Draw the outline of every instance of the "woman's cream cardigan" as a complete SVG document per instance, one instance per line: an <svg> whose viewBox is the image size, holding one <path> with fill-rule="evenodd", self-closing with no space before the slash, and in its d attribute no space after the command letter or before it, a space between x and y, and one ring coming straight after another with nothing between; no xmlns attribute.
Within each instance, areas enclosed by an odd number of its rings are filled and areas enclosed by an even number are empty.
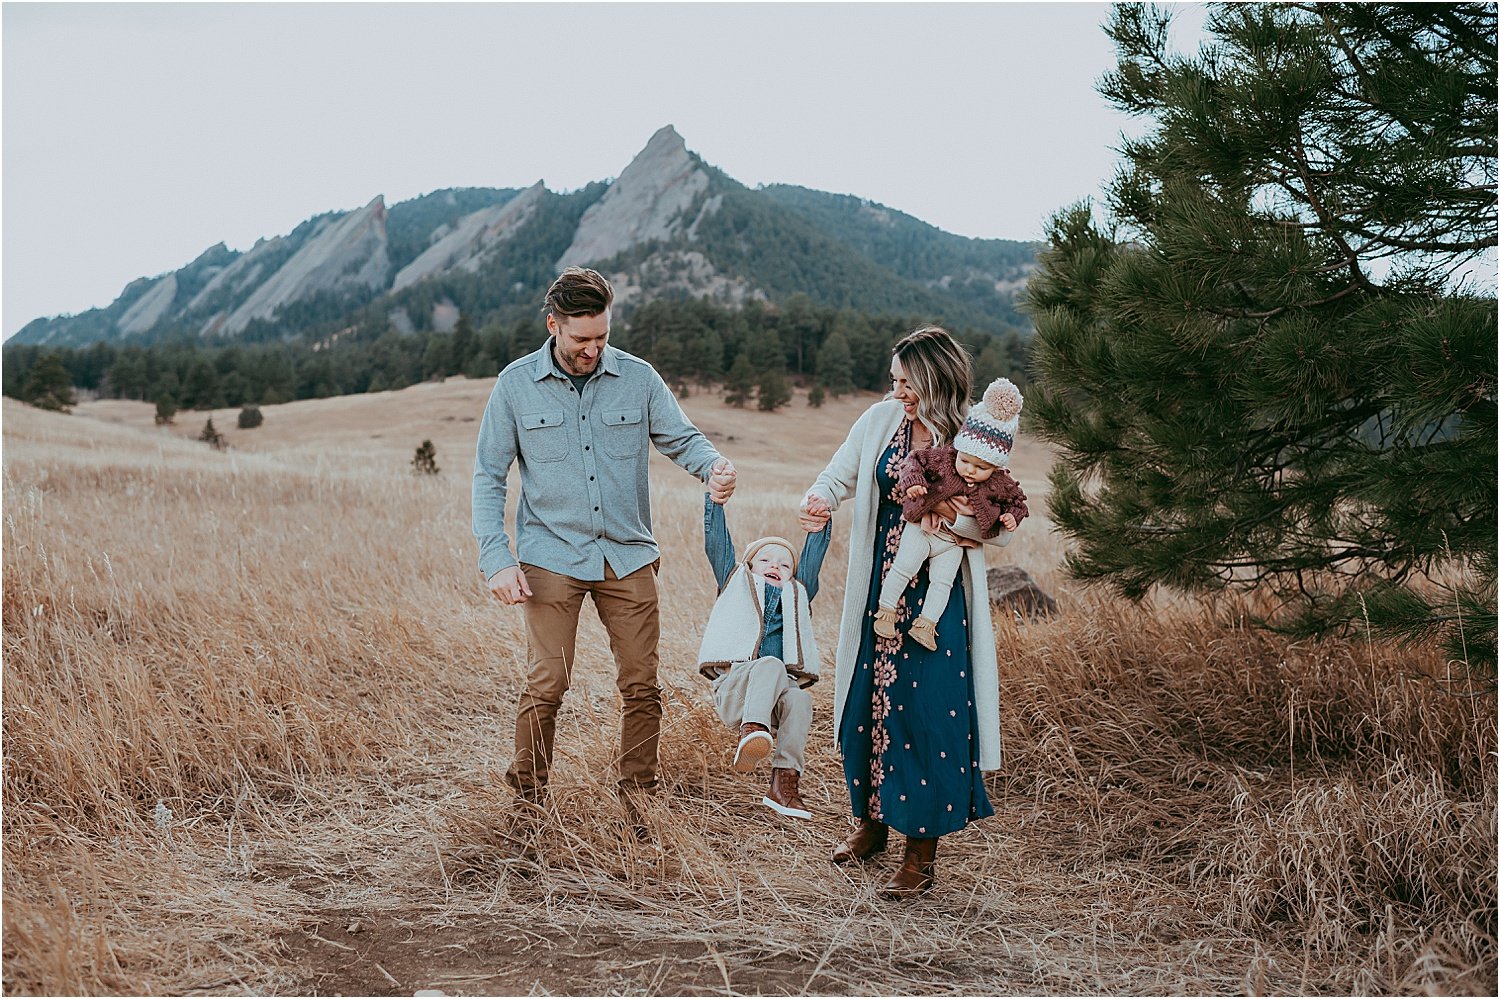
<svg viewBox="0 0 1500 999"><path fill-rule="evenodd" d="M901 403L888 399L871 406L854 424L847 437L807 493L821 497L833 511L852 496L855 505L848 542L849 562L835 664L835 725L840 727L864 629L871 626L865 615L874 567L872 557L879 501L875 480L876 464L905 416ZM985 561L981 547L966 550L962 574L970 627L970 658L977 716L980 770L997 770L1001 761L998 674L994 631L989 608ZM1004 529L990 544L1008 545L1012 536ZM953 710L966 710L968 705L955 705ZM957 528L965 533L962 517Z"/></svg>

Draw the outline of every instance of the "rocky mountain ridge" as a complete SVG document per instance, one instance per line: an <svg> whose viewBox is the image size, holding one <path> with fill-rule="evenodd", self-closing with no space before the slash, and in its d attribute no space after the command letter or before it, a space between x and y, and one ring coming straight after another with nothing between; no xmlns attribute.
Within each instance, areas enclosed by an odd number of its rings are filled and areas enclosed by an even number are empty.
<svg viewBox="0 0 1500 999"><path fill-rule="evenodd" d="M1027 324L1014 309L1014 296L1034 264L1035 244L956 237L902 213L857 198L778 185L751 190L701 160L670 124L659 130L614 181L567 193L552 192L540 181L523 190L471 189L440 191L388 207L379 195L355 211L327 213L240 253L218 244L178 271L132 282L113 304L83 314L33 320L11 342L75 346L98 341L150 342L173 337L257 340L329 335L338 330L446 329L461 311L476 321L534 311L546 284L562 265L597 266L617 284L621 314L656 297L706 297L734 307L752 300L776 303L800 292L819 304L886 313L897 312L996 331Z"/></svg>

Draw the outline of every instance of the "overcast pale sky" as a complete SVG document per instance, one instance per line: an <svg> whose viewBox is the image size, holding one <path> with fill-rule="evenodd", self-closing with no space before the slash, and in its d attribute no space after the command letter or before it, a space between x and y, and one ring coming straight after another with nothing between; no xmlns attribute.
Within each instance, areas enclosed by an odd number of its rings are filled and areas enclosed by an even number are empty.
<svg viewBox="0 0 1500 999"><path fill-rule="evenodd" d="M559 192L617 175L657 128L671 122L700 157L747 185L782 182L873 199L956 234L1035 239L1052 210L1097 192L1112 173L1121 131L1139 128L1107 107L1092 87L1114 64L1102 3L906 4L59 4L6 2L3 18L3 329L7 337L33 318L105 306L130 280L177 269L220 240L241 251L318 213L356 208L383 193L389 205L446 186L522 187L540 179ZM1203 15L1198 5L1180 5L1184 36L1194 40Z"/></svg>

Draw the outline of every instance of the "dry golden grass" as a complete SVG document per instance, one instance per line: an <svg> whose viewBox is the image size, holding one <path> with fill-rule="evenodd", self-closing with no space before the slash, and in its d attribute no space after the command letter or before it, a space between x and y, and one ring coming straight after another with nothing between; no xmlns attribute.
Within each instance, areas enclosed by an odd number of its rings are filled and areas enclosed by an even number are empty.
<svg viewBox="0 0 1500 999"><path fill-rule="evenodd" d="M266 407L263 428L237 432L232 410L211 414L233 447L221 455L194 441L204 413L158 431L145 404L94 402L65 417L4 402L4 990L16 994L393 992L436 986L452 993L1493 993L1496 985L1495 703L1434 656L1361 640L1301 644L1243 629L1239 607L1164 600L1136 609L1068 584L1044 512L1046 454L1021 442L1016 468L1038 514L1007 553L1059 596L1063 614L1042 624L999 623L1006 761L989 785L997 815L943 841L937 891L915 904L891 905L874 895L892 861L845 872L824 859L843 831L846 802L832 739L831 690L819 688L805 792L817 821L792 824L759 807L760 781L728 772L729 735L716 720L692 662L713 589L701 548L700 490L687 476L659 461L654 502L663 558L664 792L649 808L660 856L626 835L612 793L618 714L603 630L586 613L573 689L560 719L552 828L539 877L517 879L494 862L492 831L508 807L502 779L525 652L519 611L496 606L481 589L468 528L468 463L488 384L457 380L390 393ZM795 531L794 504L868 398L766 415L694 396L685 408L741 467L741 492L729 509L737 538ZM839 522L816 609L820 642L832 650L846 557ZM422 437L436 441L442 476L417 479L406 465Z"/></svg>

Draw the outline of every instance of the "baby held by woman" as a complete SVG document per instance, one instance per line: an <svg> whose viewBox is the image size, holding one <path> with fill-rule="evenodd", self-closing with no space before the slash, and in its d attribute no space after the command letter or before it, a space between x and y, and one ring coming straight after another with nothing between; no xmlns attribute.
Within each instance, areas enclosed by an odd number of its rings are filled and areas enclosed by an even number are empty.
<svg viewBox="0 0 1500 999"><path fill-rule="evenodd" d="M1029 513L1024 492L1007 470L1024 397L1009 379L998 378L987 388L981 401L975 404L951 444L914 451L905 459L896 488L903 500L905 522L897 554L882 584L873 630L884 639L896 638L897 605L902 594L924 563L929 567L929 586L920 612L911 625L909 637L931 651L936 649L936 625L946 606L964 554L958 538L943 521L928 517L939 504L956 499L970 508L984 538L994 538L1002 528L1012 532Z"/></svg>

